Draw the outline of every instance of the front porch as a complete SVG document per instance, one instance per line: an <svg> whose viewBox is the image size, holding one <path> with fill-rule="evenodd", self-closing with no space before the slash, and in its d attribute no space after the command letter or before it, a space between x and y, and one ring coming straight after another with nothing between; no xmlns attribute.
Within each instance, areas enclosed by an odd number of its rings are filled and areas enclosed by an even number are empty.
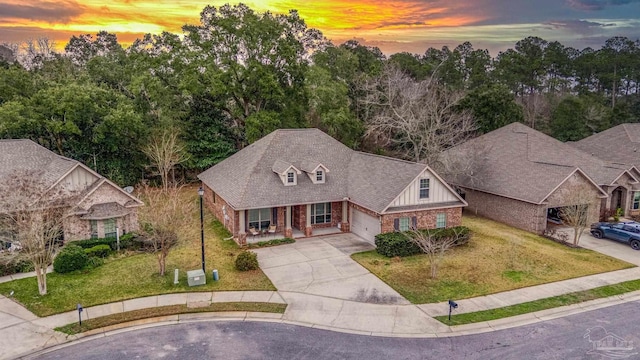
<svg viewBox="0 0 640 360"><path fill-rule="evenodd" d="M325 228L318 228L313 230L313 234L310 236L305 236L304 232L295 228L292 228L292 238L297 239L320 236L331 235L342 233L341 229L334 227L329 227ZM274 240L283 239L285 238L284 233L280 232L281 233L270 233L255 235L248 234L246 240L247 244L257 243L260 242Z"/></svg>

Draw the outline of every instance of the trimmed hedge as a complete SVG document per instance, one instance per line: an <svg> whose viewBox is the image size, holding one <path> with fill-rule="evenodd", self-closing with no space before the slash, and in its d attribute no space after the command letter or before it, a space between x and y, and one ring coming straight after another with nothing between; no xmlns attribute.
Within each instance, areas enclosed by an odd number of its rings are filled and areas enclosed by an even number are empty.
<svg viewBox="0 0 640 360"><path fill-rule="evenodd" d="M421 249L412 241L408 237L412 233L408 232L390 232L376 235L375 237L376 251L380 254L389 257L404 257L422 253ZM454 236L456 232L460 235L460 237L453 246L458 246L466 244L469 240L471 236L470 230L467 227L461 226L445 229L429 230L420 230L421 232L425 232L429 231L431 235L437 238L442 238Z"/></svg>
<svg viewBox="0 0 640 360"><path fill-rule="evenodd" d="M58 273L68 273L73 271L80 270L87 266L89 262L89 256L86 254L84 249L79 246L73 244L69 244L62 248L61 252L56 256L53 263L54 271Z"/></svg>
<svg viewBox="0 0 640 360"><path fill-rule="evenodd" d="M286 244L295 243L295 240L291 238L285 238L281 239L277 239L246 244L249 249L254 248L258 248L275 246L283 244Z"/></svg>
<svg viewBox="0 0 640 360"><path fill-rule="evenodd" d="M74 241L72 243L85 249L89 249L99 245L108 245L113 251L117 251L117 239L114 237L110 237L108 238L101 238L89 239ZM141 242L137 241L137 235L134 233L128 233L120 236L120 250L139 250L142 246Z"/></svg>
<svg viewBox="0 0 640 360"><path fill-rule="evenodd" d="M97 245L93 247L84 250L87 255L91 257L95 257L104 258L108 257L112 252L111 246L104 244L101 245Z"/></svg>
<svg viewBox="0 0 640 360"><path fill-rule="evenodd" d="M242 271L257 270L259 266L256 253L249 251L243 251L237 256L235 264L237 270Z"/></svg>

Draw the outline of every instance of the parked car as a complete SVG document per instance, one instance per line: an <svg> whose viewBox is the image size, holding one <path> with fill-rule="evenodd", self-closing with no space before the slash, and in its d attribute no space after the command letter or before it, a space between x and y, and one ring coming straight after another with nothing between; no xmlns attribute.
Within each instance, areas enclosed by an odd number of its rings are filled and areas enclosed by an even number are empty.
<svg viewBox="0 0 640 360"><path fill-rule="evenodd" d="M591 225L590 233L597 239L605 238L614 240L629 244L633 250L640 250L640 223L634 222L621 222L615 223L599 222Z"/></svg>

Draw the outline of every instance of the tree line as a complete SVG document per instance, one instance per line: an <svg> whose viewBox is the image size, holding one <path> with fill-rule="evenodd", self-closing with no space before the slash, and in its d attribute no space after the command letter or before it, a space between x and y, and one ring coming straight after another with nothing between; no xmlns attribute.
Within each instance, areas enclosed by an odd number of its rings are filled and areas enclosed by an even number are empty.
<svg viewBox="0 0 640 360"><path fill-rule="evenodd" d="M309 28L295 10L286 14L258 13L244 4L203 8L199 24L184 25L182 33L147 34L125 49L110 32L73 36L62 53L56 53L51 43L45 39L4 47L14 50L14 56L4 56L0 69L0 138L29 138L60 154L81 161L121 185L132 185L152 172L144 149L169 132L177 134L184 150L182 168L191 173L204 170L277 128L319 127L352 148L428 162L434 161L439 151L472 136L518 121L564 141L575 141L618 124L640 120L640 41L621 37L609 38L600 49L576 49L535 37L526 38L492 58L487 50L474 48L468 41L453 48L427 49L424 54L397 53L387 57L378 48L365 46L354 40L336 46L327 41L319 30Z"/></svg>

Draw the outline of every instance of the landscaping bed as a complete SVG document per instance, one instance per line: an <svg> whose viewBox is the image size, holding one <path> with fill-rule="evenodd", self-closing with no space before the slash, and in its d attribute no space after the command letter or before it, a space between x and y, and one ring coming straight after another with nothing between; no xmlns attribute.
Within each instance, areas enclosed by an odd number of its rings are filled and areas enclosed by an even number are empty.
<svg viewBox="0 0 640 360"><path fill-rule="evenodd" d="M464 215L462 224L471 230L472 238L467 244L450 250L446 253L438 271L438 279L429 278L430 270L428 258L424 255L390 258L378 254L375 250L351 255L352 258L388 284L411 302L417 304L475 297L551 282L633 267L633 265L587 249L568 247L537 235L483 218Z"/></svg>
<svg viewBox="0 0 640 360"><path fill-rule="evenodd" d="M180 233L179 245L172 249L167 259L165 276L158 276L157 258L154 254L141 253L118 254L107 258L102 266L92 269L63 274L52 273L47 275L48 295L39 296L35 277L18 280L0 284L0 293L6 296L14 290L13 297L36 315L45 316L72 310L80 303L85 307L129 299L159 294L200 291L267 290L276 290L273 285L260 269L249 271L238 271L235 267L236 256L242 251L233 240L224 240L230 233L207 212L205 219L205 248L207 276L207 285L192 287L187 286L186 270L201 269L200 223L198 198L194 188L188 186L184 191L185 201L191 201L193 212L190 222ZM180 285L173 285L174 268L180 269ZM212 269L218 269L220 281L214 282L211 275Z"/></svg>

